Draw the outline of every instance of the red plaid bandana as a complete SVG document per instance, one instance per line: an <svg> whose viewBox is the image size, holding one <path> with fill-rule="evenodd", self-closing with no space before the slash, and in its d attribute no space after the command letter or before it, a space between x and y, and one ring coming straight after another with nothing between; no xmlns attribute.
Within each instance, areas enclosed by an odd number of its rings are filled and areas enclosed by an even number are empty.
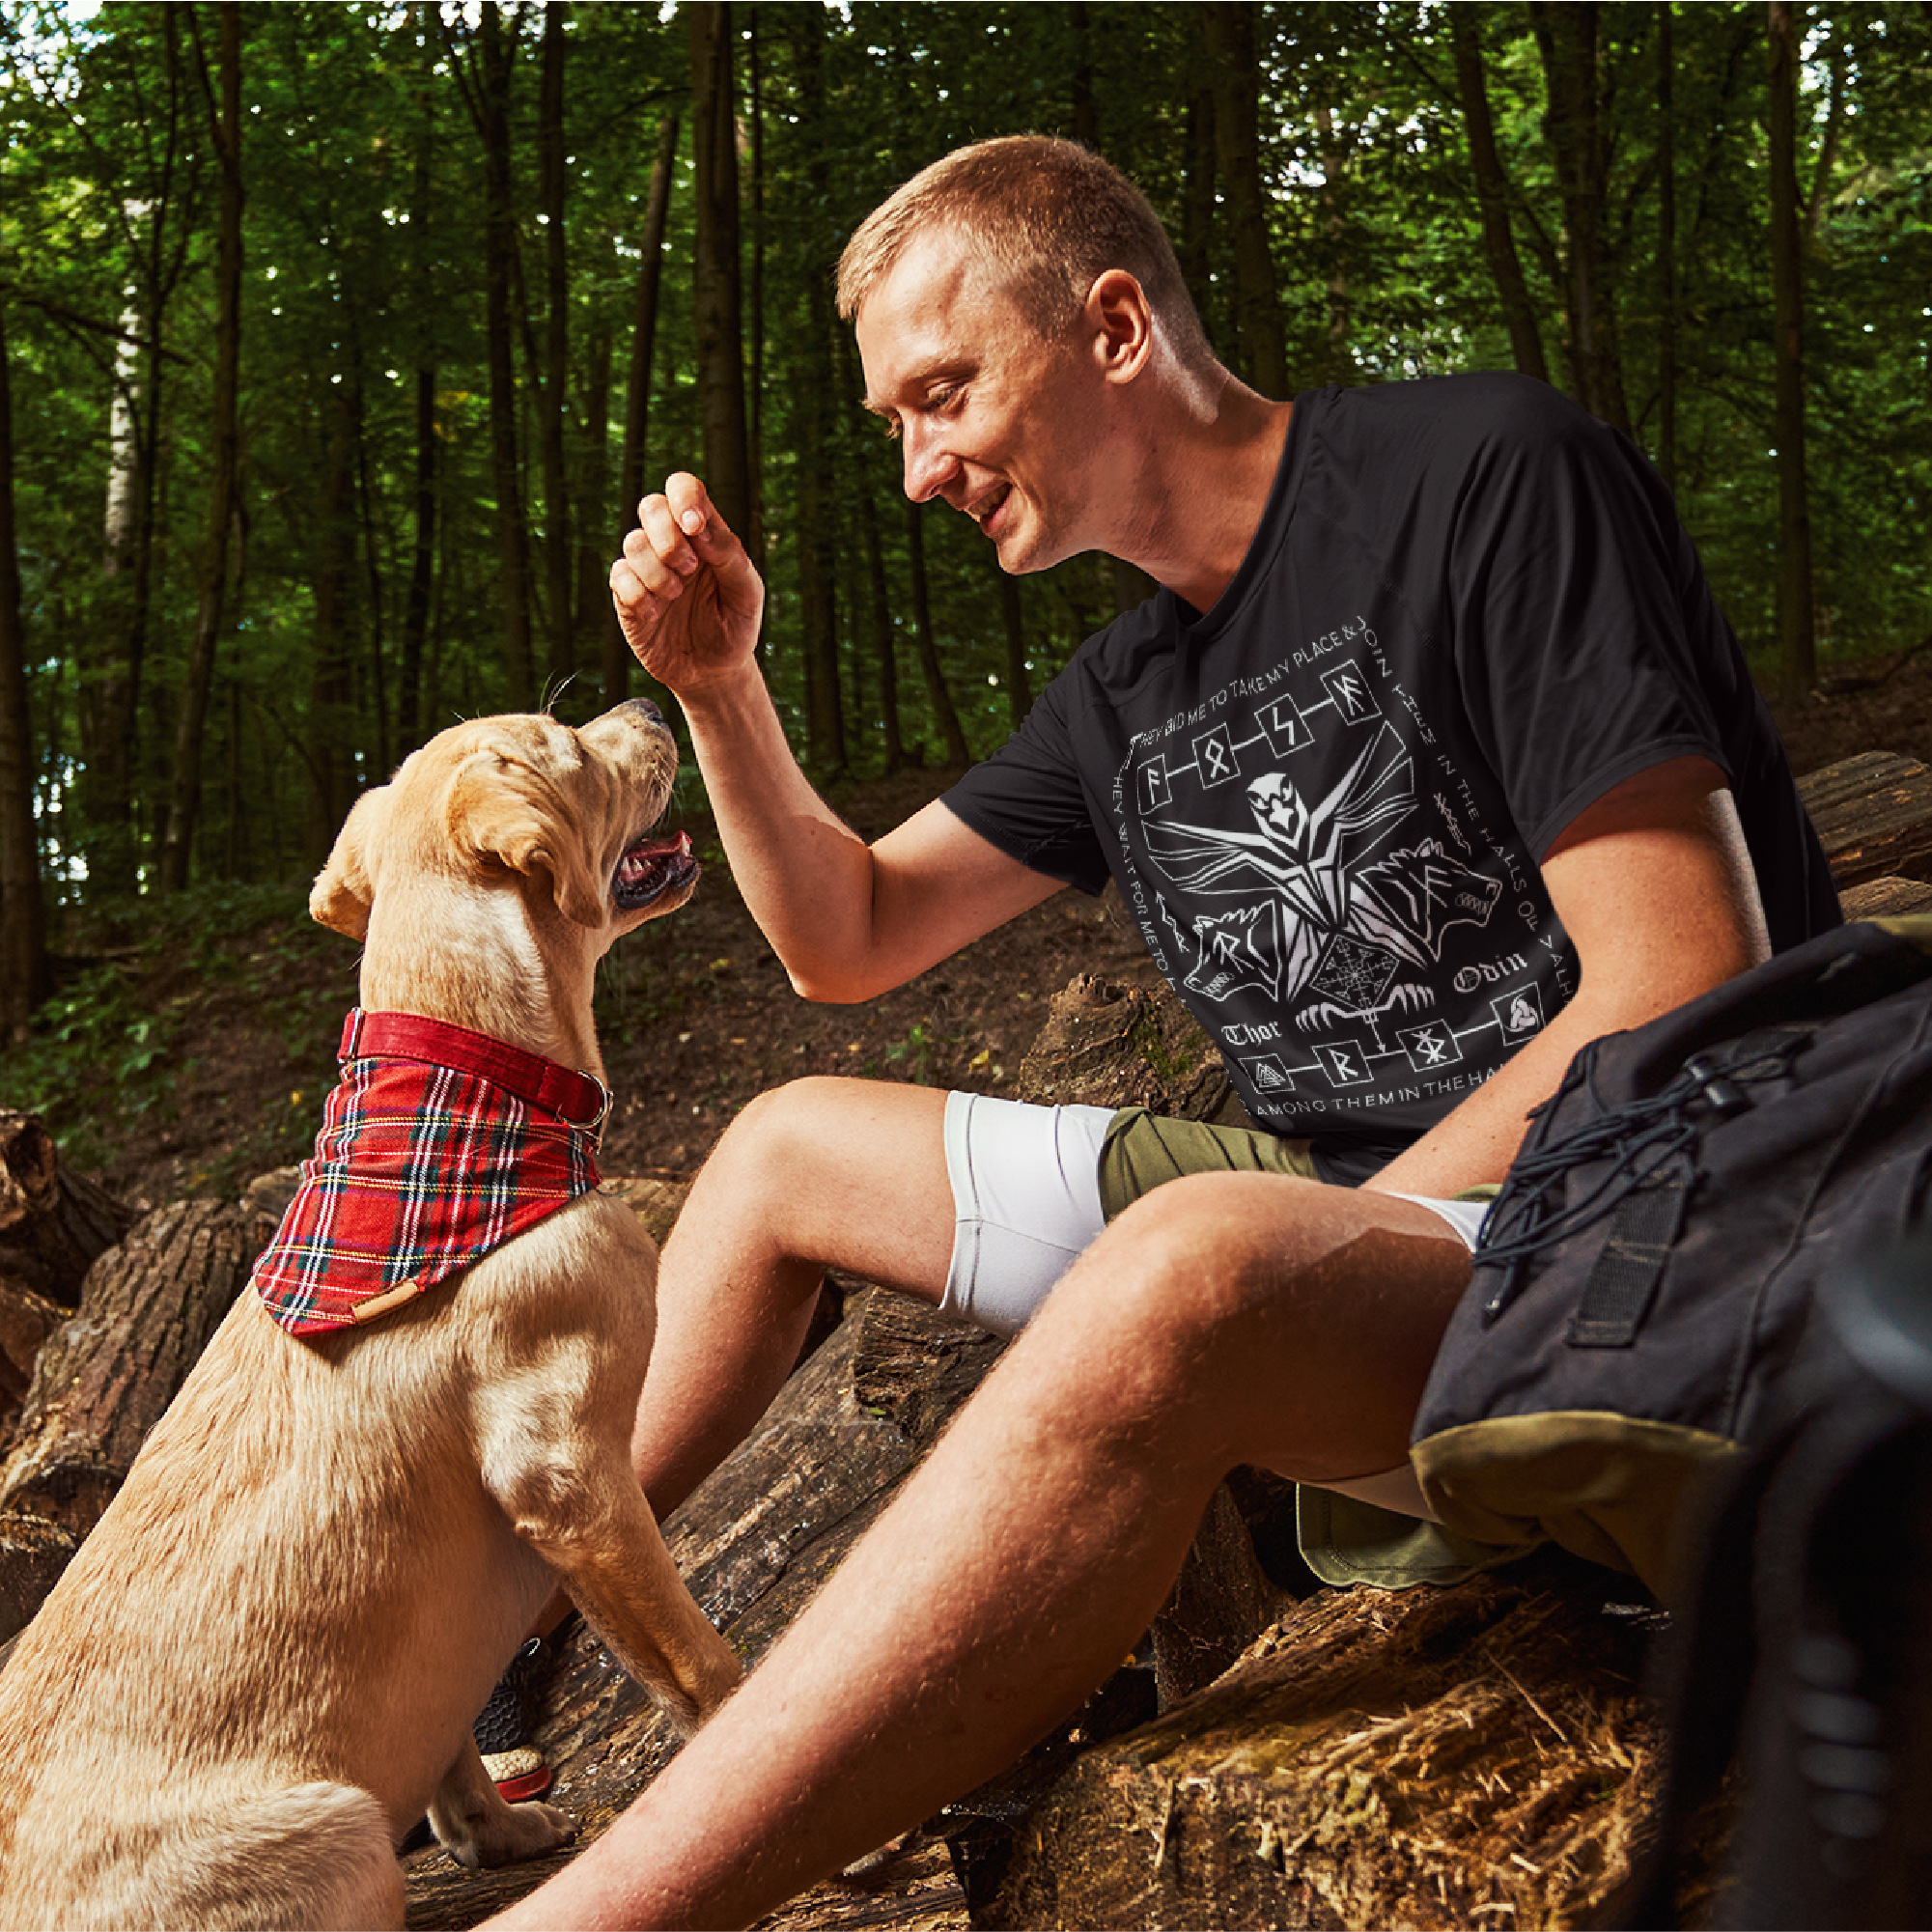
<svg viewBox="0 0 1932 1932"><path fill-rule="evenodd" d="M256 1262L253 1284L277 1322L298 1336L333 1332L376 1320L465 1268L599 1184L595 1153L602 1115L581 1124L572 1119L564 1097L602 1092L599 1082L478 1034L411 1017L353 1013L345 1028L342 1079L329 1095L315 1150L274 1240ZM384 1025L399 1054L384 1053Z"/></svg>

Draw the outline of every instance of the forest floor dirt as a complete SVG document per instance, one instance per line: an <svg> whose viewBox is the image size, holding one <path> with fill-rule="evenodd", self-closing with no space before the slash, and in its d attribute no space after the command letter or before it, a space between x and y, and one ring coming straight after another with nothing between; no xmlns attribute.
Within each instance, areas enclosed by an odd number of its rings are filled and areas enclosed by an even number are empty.
<svg viewBox="0 0 1932 1932"><path fill-rule="evenodd" d="M851 1074L1007 1094L1052 997L1078 970L1144 982L1155 970L1114 901L1064 892L899 990L858 1008L813 1005L798 998L743 908L706 821L685 821L709 863L691 904L622 940L602 968L598 1000L601 1037L617 1104L602 1155L606 1175L693 1172L732 1115L760 1091L802 1075ZM343 1015L355 999L356 947L295 917L213 938L197 959L134 953L124 967L127 1007L166 1022L171 1050L155 1069L151 1099L137 1109L90 1105L87 1079L47 1114L62 1138L62 1118L76 1125L72 1157L124 1197L146 1206L201 1192L234 1196L258 1172L303 1158L313 1139ZM1800 773L1862 750L1890 750L1932 761L1932 655L1838 665L1821 692L1776 711L1794 768ZM877 836L942 789L952 774L925 770L836 792L838 808L863 835ZM19 1105L0 1078L0 1106Z"/></svg>

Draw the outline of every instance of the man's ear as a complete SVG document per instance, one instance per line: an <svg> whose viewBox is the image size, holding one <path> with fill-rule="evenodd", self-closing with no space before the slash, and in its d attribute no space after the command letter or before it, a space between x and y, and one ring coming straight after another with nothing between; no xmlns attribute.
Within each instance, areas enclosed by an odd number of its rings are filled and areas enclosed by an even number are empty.
<svg viewBox="0 0 1932 1932"><path fill-rule="evenodd" d="M524 875L547 880L559 910L574 923L592 928L602 926L609 914L608 882L595 876L568 799L548 777L527 764L486 753L470 762L458 776L449 795L449 828L456 846Z"/></svg>
<svg viewBox="0 0 1932 1932"><path fill-rule="evenodd" d="M309 902L311 916L319 923L357 940L365 939L375 894L376 848L392 789L386 784L364 793L354 803L338 834L330 855L314 882Z"/></svg>

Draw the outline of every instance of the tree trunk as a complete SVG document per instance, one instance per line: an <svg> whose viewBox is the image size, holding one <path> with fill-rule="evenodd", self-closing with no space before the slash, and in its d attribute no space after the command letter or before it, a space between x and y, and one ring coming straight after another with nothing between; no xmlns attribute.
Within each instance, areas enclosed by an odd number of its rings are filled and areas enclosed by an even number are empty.
<svg viewBox="0 0 1932 1932"><path fill-rule="evenodd" d="M243 187L240 147L240 0L222 0L215 10L219 26L220 101L202 63L202 75L221 177L217 282L216 346L212 421L213 462L208 525L202 561L195 630L184 676L174 748L169 806L157 880L163 894L186 887L201 801L204 731L225 611L231 536L238 515L239 430L239 362Z"/></svg>
<svg viewBox="0 0 1932 1932"><path fill-rule="evenodd" d="M660 119L648 190L635 295L619 474L619 500L612 552L636 524L637 506L644 493L654 356L659 303L663 248L680 118L673 111ZM606 597L603 693L606 704L614 705L626 695L633 660L610 602Z"/></svg>
<svg viewBox="0 0 1932 1932"><path fill-rule="evenodd" d="M134 1457L247 1278L257 1230L238 1208L207 1200L163 1207L144 1219L89 1272L78 1314L42 1347L11 1453L0 1467L0 1638L11 1636L29 1620L121 1486Z"/></svg>
<svg viewBox="0 0 1932 1932"><path fill-rule="evenodd" d="M793 500L804 679L808 760L823 778L842 771L848 762L838 649L836 596L838 545L833 506L837 493L829 415L836 390L832 345L834 324L827 276L819 272L806 277L803 336L797 349L797 392L792 419L797 439ZM825 16L823 9L807 8L791 12L793 63L799 118L806 134L804 186L810 208L826 209L832 199L825 138L826 111L823 73Z"/></svg>
<svg viewBox="0 0 1932 1932"><path fill-rule="evenodd" d="M0 1047L23 1038L30 1014L50 990L45 908L34 812L34 739L30 714L25 627L15 522L12 392L4 303L0 303Z"/></svg>
<svg viewBox="0 0 1932 1932"><path fill-rule="evenodd" d="M143 200L124 197L132 266L126 313L137 340L123 345L115 363L116 387L110 421L110 474L103 526L103 577L126 586L125 615L76 638L75 653L82 674L78 707L82 748L83 843L91 893L132 894L138 885L139 858L136 798L143 673L151 620L156 537L156 481L166 363L162 338L167 305L184 265L190 230L185 218L171 250L167 226L176 199L185 76L181 56L179 9L159 9L165 57L165 87L157 152Z"/></svg>
<svg viewBox="0 0 1932 1932"><path fill-rule="evenodd" d="M569 0L545 0L543 28L538 143L541 204L545 216L546 321L544 378L539 388L539 449L545 494L544 554L547 608L549 683L552 690L560 689L575 671L574 572L566 435L569 355L569 289L565 217L567 182L564 113Z"/></svg>
<svg viewBox="0 0 1932 1932"><path fill-rule="evenodd" d="M492 485L496 499L496 522L504 608L504 657L508 705L517 711L533 709L537 695L529 614L530 557L518 446L518 397L515 374L513 319L518 241L513 195L510 99L515 42L506 39L499 0L483 0L479 23L480 81L477 96L477 126L484 152L486 304Z"/></svg>
<svg viewBox="0 0 1932 1932"><path fill-rule="evenodd" d="M1205 62L1195 61L1189 80L1184 136L1185 166L1180 231L1175 239L1177 262L1210 343L1215 341L1218 321L1210 251L1214 231L1217 184L1214 87L1203 71ZM1198 43L1199 26L1190 11L1182 29Z"/></svg>
<svg viewBox="0 0 1932 1932"><path fill-rule="evenodd" d="M907 519L917 654L942 747L943 762L962 767L971 762L971 754L944 678L933 629L924 551L923 506L908 499Z"/></svg>
<svg viewBox="0 0 1932 1932"><path fill-rule="evenodd" d="M1219 176L1231 221L1235 266L1235 348L1245 378L1267 397L1281 398L1289 393L1285 334L1269 232L1260 150L1258 9L1240 0L1204 0L1200 13L1214 84L1214 122Z"/></svg>
<svg viewBox="0 0 1932 1932"><path fill-rule="evenodd" d="M1774 305L1775 407L1778 498L1778 550L1776 576L1780 673L1787 693L1802 693L1816 681L1816 658L1806 447L1802 234L1796 165L1797 79L1802 30L1790 0L1771 0L1768 9L1769 142L1771 261Z"/></svg>
<svg viewBox="0 0 1932 1932"><path fill-rule="evenodd" d="M686 8L689 33L695 167L696 228L694 302L699 405L707 488L732 528L743 535L751 530L752 489L749 468L742 343L739 196L732 57L733 34L730 0L691 0Z"/></svg>
<svg viewBox="0 0 1932 1932"><path fill-rule="evenodd" d="M1548 381L1548 370L1535 311L1518 253L1509 215L1510 188L1497 146L1482 59L1480 14L1473 6L1462 5L1446 9L1486 253L1510 338L1513 361L1518 372Z"/></svg>
<svg viewBox="0 0 1932 1932"><path fill-rule="evenodd" d="M1099 119L1095 89L1090 10L1086 0L1066 0L1066 15L1072 49L1069 76L1069 127L1072 139L1094 152L1100 151Z"/></svg>
<svg viewBox="0 0 1932 1932"><path fill-rule="evenodd" d="M1006 643L1006 685L1010 717L1017 730L1032 706L1021 588L1017 579L998 566L995 553L989 551L996 583Z"/></svg>
<svg viewBox="0 0 1932 1932"><path fill-rule="evenodd" d="M1589 411L1628 434L1630 424L1619 364L1610 260L1603 234L1608 161L1600 112L1599 36L1601 8L1596 0L1531 0L1530 14L1545 72L1547 106L1544 126L1558 179L1566 238L1565 300L1572 395Z"/></svg>
<svg viewBox="0 0 1932 1932"><path fill-rule="evenodd" d="M314 640L304 731L304 759L310 779L304 843L306 863L320 869L348 812L354 784L348 736L352 719L351 658L353 545L352 462L356 406L352 375L327 386L317 428L325 452L318 512Z"/></svg>
<svg viewBox="0 0 1932 1932"><path fill-rule="evenodd" d="M1677 477L1677 355L1676 349L1677 285L1676 281L1677 213L1674 116L1674 0L1657 0L1657 70L1659 202L1657 250L1658 304L1658 406L1657 467L1666 486L1675 493Z"/></svg>

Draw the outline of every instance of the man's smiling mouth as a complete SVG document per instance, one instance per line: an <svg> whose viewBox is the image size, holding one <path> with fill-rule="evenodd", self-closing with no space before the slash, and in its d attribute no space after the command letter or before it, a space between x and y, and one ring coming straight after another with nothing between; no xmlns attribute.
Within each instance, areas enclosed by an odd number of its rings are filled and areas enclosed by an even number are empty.
<svg viewBox="0 0 1932 1932"><path fill-rule="evenodd" d="M994 515L1010 496L1012 486L1002 484L966 506L966 514L977 523L983 526L990 518Z"/></svg>

